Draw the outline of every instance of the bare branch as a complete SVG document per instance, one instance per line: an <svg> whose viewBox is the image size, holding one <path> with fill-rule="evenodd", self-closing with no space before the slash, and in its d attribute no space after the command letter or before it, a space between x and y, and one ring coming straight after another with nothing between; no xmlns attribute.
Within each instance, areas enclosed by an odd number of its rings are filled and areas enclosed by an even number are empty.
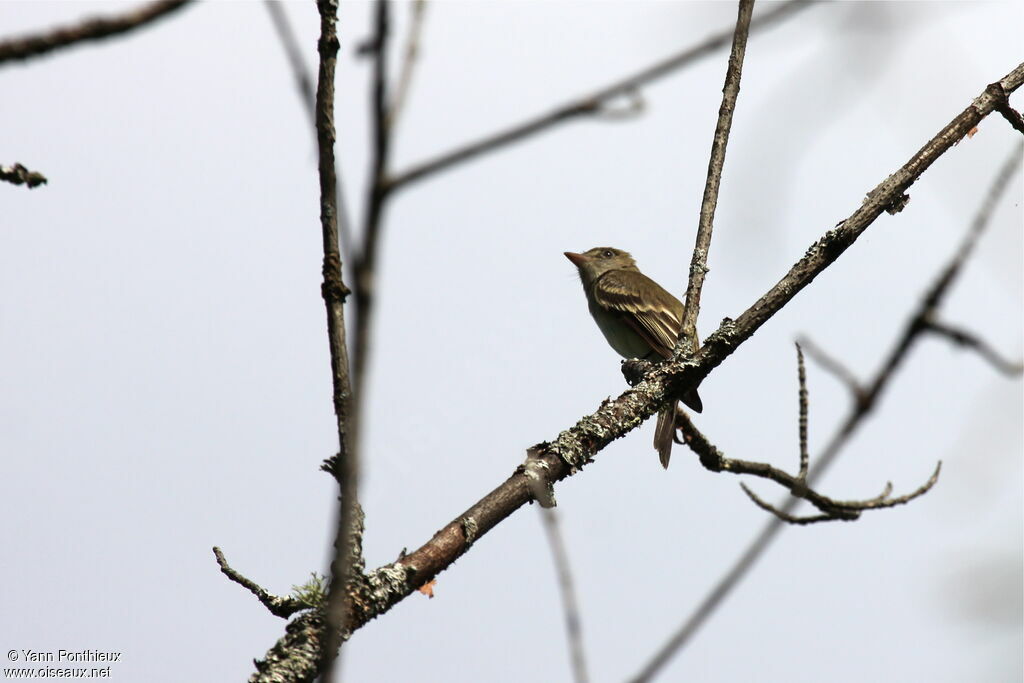
<svg viewBox="0 0 1024 683"><path fill-rule="evenodd" d="M1009 376L1021 374L1024 370L1024 363L1006 360L981 338L974 334L963 329L929 319L925 324L927 331L947 338L956 345L973 350L990 363L998 371Z"/></svg>
<svg viewBox="0 0 1024 683"><path fill-rule="evenodd" d="M316 136L316 116L315 95L310 74L302 58L298 42L281 0L265 0L265 4L292 70L300 100L313 125L314 139ZM344 263L348 262L355 249L347 205L344 192L344 185L340 169L335 165L337 218L340 248L340 253Z"/></svg>
<svg viewBox="0 0 1024 683"><path fill-rule="evenodd" d="M899 198L933 162L993 111L994 101L990 94L982 93L897 171L880 184L850 217L821 237L777 284L735 320L726 319L705 341L704 345L689 361L675 360L654 364L641 381L615 399L603 401L595 412L580 419L575 426L560 433L553 441L536 444L531 457L542 461L550 482L557 482L580 471L608 444L636 428L663 406L668 395L679 395L692 388L739 347L748 338L846 250L886 208ZM349 626L354 630L383 613L456 561L483 535L533 498L523 468L519 467L508 479L405 557L368 573L361 588L354 588L361 596ZM1024 81L1024 64L1020 65L1001 81L1008 91L1016 90ZM843 437L857 425L858 419L840 429ZM812 479L828 455L828 450L808 476ZM871 403L858 409L866 412Z"/></svg>
<svg viewBox="0 0 1024 683"><path fill-rule="evenodd" d="M588 679L586 661L584 653L580 614L568 556L560 529L557 512L552 508L539 507L540 514L555 564L564 611L567 636L571 657L573 678L576 683L586 683Z"/></svg>
<svg viewBox="0 0 1024 683"><path fill-rule="evenodd" d="M411 85L413 73L417 62L421 35L426 8L426 0L412 0L410 24L407 36L401 69L392 99L386 115L386 125L390 128L394 127L404 107Z"/></svg>
<svg viewBox="0 0 1024 683"><path fill-rule="evenodd" d="M988 224L993 208L1006 190L1010 180L1021 164L1022 146L1017 145L999 171L962 244L925 295L918 309L909 319L889 355L865 390L863 399L853 405L845 420L841 423L808 476L808 481L814 483L836 459L844 446L871 412L900 365L924 330L920 320L939 305L958 274L963 262ZM782 520L774 516L752 540L748 547L678 629L631 681L635 683L650 681L686 644L753 567L784 526ZM1024 64L1001 81L1000 86L1011 92L1019 87ZM978 105L994 107L994 97L987 97L988 91L977 99L969 110ZM779 510L790 515L799 501L791 497ZM972 130L973 126L956 129L961 136ZM897 188L889 187L894 198L903 195ZM879 500L886 498L892 492L888 486ZM955 120L937 137L941 137L955 125ZM935 143L934 138L918 155Z"/></svg>
<svg viewBox="0 0 1024 683"><path fill-rule="evenodd" d="M495 151L567 122L581 117L607 113L606 102L637 91L642 87L722 48L729 44L733 34L732 28L711 36L694 46L658 62L592 93L578 97L545 113L536 115L506 129L489 134L399 172L390 178L387 189L392 191L486 153ZM762 14L751 22L751 28L757 29L769 26L813 4L807 0L790 0Z"/></svg>
<svg viewBox="0 0 1024 683"><path fill-rule="evenodd" d="M708 271L707 259L711 244L714 217L731 126L739 91L747 40L753 9L754 0L740 0L736 25L723 90L723 96L712 144L694 249L692 253L682 321L678 338L681 343L688 340L692 347L687 352L695 352L699 343L696 325L700 307L701 292L705 276Z"/></svg>
<svg viewBox="0 0 1024 683"><path fill-rule="evenodd" d="M188 4L189 0L161 0L130 10L118 16L87 19L76 25L61 27L42 33L11 38L0 41L0 65L5 62L23 60L43 55L49 52L89 41L97 41L128 32L147 25L180 9Z"/></svg>
<svg viewBox="0 0 1024 683"><path fill-rule="evenodd" d="M47 178L39 172L31 171L20 163L16 163L12 166L0 166L0 181L8 182L15 185L20 185L24 184L31 189L48 182Z"/></svg>
<svg viewBox="0 0 1024 683"><path fill-rule="evenodd" d="M352 610L348 596L349 586L357 574L361 576L361 523L358 505L358 416L349 374L349 363L345 332L344 303L349 291L343 284L337 226L337 181L335 170L334 86L336 59L339 43L336 31L338 0L318 0L321 28L318 50L320 58L316 99L316 122L319 158L320 214L324 256L322 293L326 306L334 405L339 447L332 469L339 484L340 500L331 567L331 580L325 607L325 629L319 664L325 682L330 683L338 649L350 622Z"/></svg>
<svg viewBox="0 0 1024 683"><path fill-rule="evenodd" d="M808 394L806 386L806 373L803 353L800 345L796 344L798 355L798 374L799 390L798 394L799 404L799 437L800 465L798 477L801 481L806 481L809 463L808 444Z"/></svg>
<svg viewBox="0 0 1024 683"><path fill-rule="evenodd" d="M831 373L847 386L856 401L862 401L866 390L861 386L855 375L840 361L830 355L806 336L800 336L797 343L823 368Z"/></svg>
<svg viewBox="0 0 1024 683"><path fill-rule="evenodd" d="M997 99L995 108L1010 124L1015 129L1024 135L1024 117L1009 105L1008 94L1002 87L1000 83L994 83L989 86L993 94Z"/></svg>
<svg viewBox="0 0 1024 683"><path fill-rule="evenodd" d="M374 16L374 36L371 42L373 60L371 90L371 124L372 136L370 182L362 233L362 249L355 262L355 292L356 314L353 374L353 383L356 395L363 397L366 373L369 363L375 300L375 276L378 252L383 225L383 214L387 199L386 179L391 139L391 130L387 118L388 87L387 78L387 52L389 36L389 8L386 0L376 0Z"/></svg>
<svg viewBox="0 0 1024 683"><path fill-rule="evenodd" d="M257 597L262 604L273 614L278 617L287 618L296 612L308 606L291 596L275 596L264 589L229 566L222 552L217 546L213 550L217 562L222 572L231 580L244 587Z"/></svg>

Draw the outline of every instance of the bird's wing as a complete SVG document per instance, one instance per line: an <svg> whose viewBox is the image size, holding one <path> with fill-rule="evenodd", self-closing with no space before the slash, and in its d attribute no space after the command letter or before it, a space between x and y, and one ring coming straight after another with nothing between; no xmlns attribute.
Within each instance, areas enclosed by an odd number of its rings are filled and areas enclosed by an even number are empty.
<svg viewBox="0 0 1024 683"><path fill-rule="evenodd" d="M677 339L682 320L683 306L679 300L652 280L638 271L628 270L612 270L601 276L595 283L593 288L595 301L604 308L621 315L624 321L651 346L654 351L664 358L669 358ZM645 295L641 298L638 292L642 289Z"/></svg>

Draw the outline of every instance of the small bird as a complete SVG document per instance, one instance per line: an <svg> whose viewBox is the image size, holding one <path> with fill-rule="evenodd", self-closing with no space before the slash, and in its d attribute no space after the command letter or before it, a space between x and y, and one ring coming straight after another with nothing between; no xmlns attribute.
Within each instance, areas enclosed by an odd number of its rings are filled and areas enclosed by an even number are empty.
<svg viewBox="0 0 1024 683"><path fill-rule="evenodd" d="M577 267L592 316L611 347L624 358L652 360L671 358L682 322L684 306L677 298L642 273L629 253L610 247L595 247L583 253L564 252L565 256ZM658 417L654 441L662 466L668 467L673 442L676 402L672 402ZM702 412L702 401L694 388L682 397L684 403L697 413ZM698 340L693 338L692 343L696 351Z"/></svg>

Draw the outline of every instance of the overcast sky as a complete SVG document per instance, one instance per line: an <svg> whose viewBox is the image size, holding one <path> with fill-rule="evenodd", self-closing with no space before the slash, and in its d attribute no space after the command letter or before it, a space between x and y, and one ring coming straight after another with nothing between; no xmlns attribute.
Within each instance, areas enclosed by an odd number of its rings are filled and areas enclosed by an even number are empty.
<svg viewBox="0 0 1024 683"><path fill-rule="evenodd" d="M129 36L0 67L0 165L20 162L50 178L37 190L0 183L0 516L7 541L0 565L1 649L121 651L112 681L243 681L286 624L218 572L210 547L220 545L235 568L279 594L326 566L337 485L317 468L336 448L320 275L321 246L313 133L264 5L207 1ZM631 121L578 121L396 194L386 216L362 478L367 564L373 568L415 548L504 479L534 443L551 438L624 388L617 358L589 317L577 276L561 252L608 244L631 251L645 272L679 295L684 287L727 55L724 50L644 90L645 113ZM1022 597L1021 385L940 339L922 342L820 488L839 498L872 497L890 480L898 493L917 488L942 459L943 475L933 492L906 507L867 514L861 521L787 529L750 576L665 672L665 681L1021 681ZM747 308L818 239L980 93L1020 63L1021 3L825 3L751 37L725 170L700 320L703 335ZM865 379L878 367L925 288L957 247L996 172L1021 136L994 115L921 176L905 212L881 217L849 251L704 382L699 425L728 455L797 468L796 335L807 334ZM729 475L709 473L680 447L664 472L645 426L601 452L592 466L555 489L580 597L585 645L594 682L620 681L635 673L708 592L767 519ZM734 3L431 2L428 8L419 66L395 142L395 171L602 85L733 24ZM536 509L527 506L496 528L439 579L433 601L416 594L354 635L344 660L346 681L565 681L571 677L555 576ZM1022 183L1018 175L942 312L943 320L977 331L1008 358L1022 358ZM368 32L368 4L341 4L337 147L353 215L360 215L367 162L367 63L354 50ZM3 2L0 25L9 36L133 6L125 3ZM833 376L810 364L810 442L814 458L850 405ZM313 69L318 22L313 2L286 5ZM393 7L399 47L410 16L405 3ZM778 488L752 480L752 488L774 501Z"/></svg>

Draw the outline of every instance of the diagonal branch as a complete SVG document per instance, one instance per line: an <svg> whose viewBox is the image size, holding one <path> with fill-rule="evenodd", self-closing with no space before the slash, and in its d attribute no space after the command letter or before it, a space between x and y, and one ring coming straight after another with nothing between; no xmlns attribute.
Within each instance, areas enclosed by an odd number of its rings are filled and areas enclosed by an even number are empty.
<svg viewBox="0 0 1024 683"><path fill-rule="evenodd" d="M909 319L889 355L866 388L861 399L856 401L845 419L836 430L815 466L809 473L808 480L813 483L824 473L873 409L905 358L924 330L921 321L939 306L959 273L963 263L988 224L995 206L1003 195L1012 177L1020 167L1023 148L1019 144L1011 153L1000 169L962 244L922 299L918 309ZM768 521L739 558L680 627L644 666L630 683L643 683L652 679L688 642L753 567L784 526L782 520L777 517ZM994 110L996 98L987 91L917 154L922 153L961 119L977 106L981 106L977 113ZM1024 79L1024 64L999 82L999 86L1009 91L1016 90ZM778 511L790 515L799 501L791 497ZM897 199L903 191L891 186L889 196ZM971 128L956 128L960 136L965 135ZM915 165L913 159L903 169ZM966 121L973 120L973 116L966 116Z"/></svg>
<svg viewBox="0 0 1024 683"><path fill-rule="evenodd" d="M852 371L843 363L830 355L817 345L809 337L801 336L798 340L798 344L821 366L839 379L847 388L853 396L855 401L861 401L866 392Z"/></svg>
<svg viewBox="0 0 1024 683"><path fill-rule="evenodd" d="M1024 371L1024 363L1010 361L1004 358L980 337L964 329L929 319L925 324L927 331L946 338L955 344L974 351L987 361L998 371L1007 375L1018 375Z"/></svg>
<svg viewBox="0 0 1024 683"><path fill-rule="evenodd" d="M217 562L221 570L230 580L239 584L251 592L272 614L283 618L287 618L296 612L308 606L291 596L279 596L273 595L254 582L230 567L220 548L214 546L213 551Z"/></svg>
<svg viewBox="0 0 1024 683"><path fill-rule="evenodd" d="M10 61L24 60L84 42L101 40L140 28L172 13L186 6L189 0L161 0L128 11L116 16L87 19L76 25L61 27L42 33L11 38L0 41L0 64Z"/></svg>
<svg viewBox="0 0 1024 683"><path fill-rule="evenodd" d="M734 33L731 28L711 36L694 46L660 61L594 92L578 97L545 113L536 115L506 129L489 134L419 163L390 177L386 190L393 191L486 153L493 152L575 119L604 113L610 103L623 97L634 97L641 87L653 82L729 44ZM813 0L789 0L764 13L751 22L751 29L765 28L784 19L813 4Z"/></svg>
<svg viewBox="0 0 1024 683"><path fill-rule="evenodd" d="M695 386L846 250L886 208L899 201L919 176L994 109L994 98L984 92L893 174L877 186L851 216L818 240L777 284L735 320L726 319L691 359L657 363L639 383L615 399L603 401L595 412L580 419L575 426L560 433L552 442L543 442L532 448L533 471L546 470L550 482L557 482L582 470L605 446L639 426L659 409L669 395L677 395ZM520 467L504 482L444 527L422 546L401 559L368 573L351 625L354 630L388 610L462 556L475 541L533 498L524 467ZM1000 81L1009 92L1024 84L1024 63Z"/></svg>
<svg viewBox="0 0 1024 683"><path fill-rule="evenodd" d="M689 340L693 347L689 351L696 351L698 340L696 325L699 312L701 292L705 276L708 271L707 260L712 238L714 215L716 209L729 135L739 91L747 40L753 9L754 0L740 0L737 19L718 118L713 139L695 244L692 254L682 322L679 332L679 341Z"/></svg>

